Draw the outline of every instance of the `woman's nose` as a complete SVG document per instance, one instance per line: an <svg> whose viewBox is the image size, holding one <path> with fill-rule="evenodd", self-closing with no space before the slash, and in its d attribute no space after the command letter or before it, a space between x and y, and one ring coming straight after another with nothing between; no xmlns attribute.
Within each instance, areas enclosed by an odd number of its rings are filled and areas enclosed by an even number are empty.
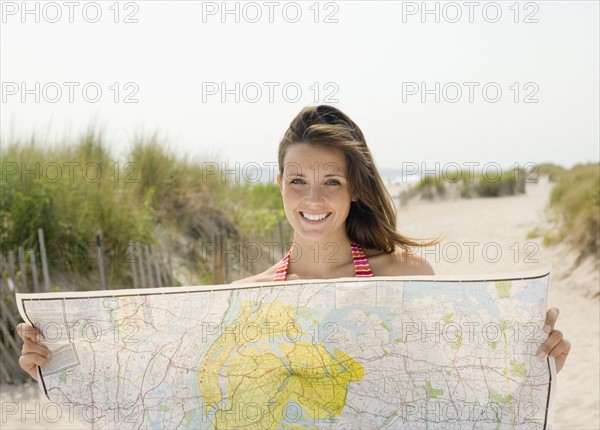
<svg viewBox="0 0 600 430"><path fill-rule="evenodd" d="M309 186L306 194L305 199L310 202L320 202L323 198L323 196L321 188L317 185L311 185L313 186Z"/></svg>

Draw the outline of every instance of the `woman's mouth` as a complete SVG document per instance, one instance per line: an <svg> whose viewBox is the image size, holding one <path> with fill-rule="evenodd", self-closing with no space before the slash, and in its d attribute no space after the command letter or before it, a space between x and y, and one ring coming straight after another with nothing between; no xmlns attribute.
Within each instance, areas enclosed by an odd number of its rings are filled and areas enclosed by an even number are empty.
<svg viewBox="0 0 600 430"><path fill-rule="evenodd" d="M331 212L313 213L306 213L301 211L300 213L303 219L307 222L315 224L318 223L322 222L331 215Z"/></svg>

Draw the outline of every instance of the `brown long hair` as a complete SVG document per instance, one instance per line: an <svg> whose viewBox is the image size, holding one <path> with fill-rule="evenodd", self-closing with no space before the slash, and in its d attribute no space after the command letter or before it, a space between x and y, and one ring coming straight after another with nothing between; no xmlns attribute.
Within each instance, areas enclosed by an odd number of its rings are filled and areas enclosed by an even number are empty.
<svg viewBox="0 0 600 430"><path fill-rule="evenodd" d="M439 242L439 238L423 241L409 238L400 234L396 230L397 215L393 201L378 172L363 134L358 125L337 108L327 105L304 107L291 122L280 143L278 154L279 172L283 177L284 159L288 146L298 143L306 143L336 148L344 153L348 170L348 180L353 199L346 222L346 230L349 237L366 248L378 249L390 254L398 246L408 251L411 247L430 246Z"/></svg>

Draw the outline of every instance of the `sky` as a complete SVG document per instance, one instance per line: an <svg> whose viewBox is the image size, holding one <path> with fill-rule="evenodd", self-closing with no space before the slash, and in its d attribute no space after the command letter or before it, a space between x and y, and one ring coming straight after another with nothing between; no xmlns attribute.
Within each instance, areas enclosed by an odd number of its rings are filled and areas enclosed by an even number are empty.
<svg viewBox="0 0 600 430"><path fill-rule="evenodd" d="M194 1L76 2L26 2L27 14L21 2L1 1L0 77L2 88L0 140L3 145L33 136L49 144L78 136L92 124L101 129L119 157L124 155L136 136L156 134L177 154L203 160L267 164L275 162L278 143L292 119L304 106L326 103L343 110L360 126L379 168L396 169L409 165L430 168L434 163L484 166L492 162L504 167L551 161L569 168L577 163L599 161L599 3L595 1L463 2L338 1L334 2L202 2Z"/></svg>

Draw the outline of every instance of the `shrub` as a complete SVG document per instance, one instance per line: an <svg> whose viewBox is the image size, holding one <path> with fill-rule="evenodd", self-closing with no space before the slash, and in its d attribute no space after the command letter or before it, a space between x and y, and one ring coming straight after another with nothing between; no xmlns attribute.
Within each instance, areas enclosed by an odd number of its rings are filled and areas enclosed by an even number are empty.
<svg viewBox="0 0 600 430"><path fill-rule="evenodd" d="M600 163L592 163L590 164L580 164L575 166L570 170L561 175L559 180L552 192L550 200L550 206L559 217L561 224L560 238L567 238L580 252L580 258L589 255L597 255L600 250Z"/></svg>

